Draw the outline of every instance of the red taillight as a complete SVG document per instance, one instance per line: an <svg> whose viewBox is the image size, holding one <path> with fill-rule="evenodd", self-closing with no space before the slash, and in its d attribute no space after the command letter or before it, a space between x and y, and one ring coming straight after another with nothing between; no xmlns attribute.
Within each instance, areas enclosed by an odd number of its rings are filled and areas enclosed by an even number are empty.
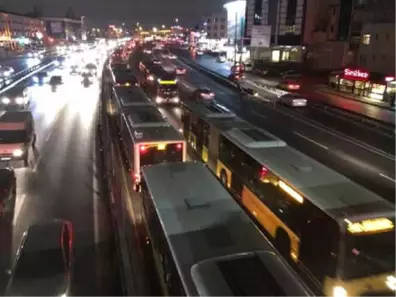
<svg viewBox="0 0 396 297"><path fill-rule="evenodd" d="M178 143L176 147L178 148L176 149L180 149L179 150L183 148L183 144L182 143Z"/></svg>
<svg viewBox="0 0 396 297"><path fill-rule="evenodd" d="M289 84L288 87L289 89L296 90L300 88L300 85L296 84Z"/></svg>
<svg viewBox="0 0 396 297"><path fill-rule="evenodd" d="M141 145L140 148L140 152L145 152L147 149L148 148L144 145Z"/></svg>
<svg viewBox="0 0 396 297"><path fill-rule="evenodd" d="M264 178L268 173L268 169L267 168L263 166L261 169L260 176L260 178Z"/></svg>

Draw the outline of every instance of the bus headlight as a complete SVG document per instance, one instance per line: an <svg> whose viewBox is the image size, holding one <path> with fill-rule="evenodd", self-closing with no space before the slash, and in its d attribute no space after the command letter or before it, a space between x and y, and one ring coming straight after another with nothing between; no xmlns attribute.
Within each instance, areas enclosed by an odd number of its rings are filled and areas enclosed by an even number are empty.
<svg viewBox="0 0 396 297"><path fill-rule="evenodd" d="M2 98L2 103L7 105L8 104L10 103L10 99L6 97Z"/></svg>
<svg viewBox="0 0 396 297"><path fill-rule="evenodd" d="M341 286L335 286L333 289L333 296L336 297L346 297L348 296L347 293L346 289Z"/></svg>
<svg viewBox="0 0 396 297"><path fill-rule="evenodd" d="M22 156L23 154L23 150L19 149L17 149L13 151L13 156L18 157Z"/></svg>
<svg viewBox="0 0 396 297"><path fill-rule="evenodd" d="M25 102L24 98L20 97L17 97L19 98L15 98L17 99L15 100L18 105L21 105L25 103Z"/></svg>

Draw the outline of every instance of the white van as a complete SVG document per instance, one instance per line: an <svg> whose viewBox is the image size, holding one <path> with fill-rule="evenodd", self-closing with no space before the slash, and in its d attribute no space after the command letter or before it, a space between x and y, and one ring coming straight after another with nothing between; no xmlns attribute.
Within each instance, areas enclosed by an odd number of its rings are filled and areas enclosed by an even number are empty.
<svg viewBox="0 0 396 297"><path fill-rule="evenodd" d="M36 136L34 125L34 120L31 111L7 111L0 114L0 161L22 160L24 163L24 167L28 167L29 153L30 148L35 148Z"/></svg>

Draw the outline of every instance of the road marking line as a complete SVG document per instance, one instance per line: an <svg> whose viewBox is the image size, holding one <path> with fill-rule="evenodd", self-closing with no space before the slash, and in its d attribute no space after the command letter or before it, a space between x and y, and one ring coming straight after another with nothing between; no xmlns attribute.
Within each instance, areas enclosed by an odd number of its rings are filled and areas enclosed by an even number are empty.
<svg viewBox="0 0 396 297"><path fill-rule="evenodd" d="M17 221L18 223L18 218L20 214L23 207L26 196L24 193L23 195L21 195L19 199L18 198L15 207L15 211L13 221L13 222L14 227Z"/></svg>
<svg viewBox="0 0 396 297"><path fill-rule="evenodd" d="M380 176L384 178L393 182L394 184L396 181L396 180L395 180L392 178L382 173L379 173Z"/></svg>
<svg viewBox="0 0 396 297"><path fill-rule="evenodd" d="M326 150L330 149L326 146L320 143L315 141L316 140L313 140L306 136L294 131L293 133L306 140Z"/></svg>
<svg viewBox="0 0 396 297"><path fill-rule="evenodd" d="M98 186L98 182L95 175L96 173L96 145L93 146L93 150L92 175L92 186L93 192L92 190L93 208L94 229L94 240L95 244L99 243L100 238L99 235L99 222L98 213L99 209L98 202L99 199L96 199L99 192L97 192L99 188Z"/></svg>

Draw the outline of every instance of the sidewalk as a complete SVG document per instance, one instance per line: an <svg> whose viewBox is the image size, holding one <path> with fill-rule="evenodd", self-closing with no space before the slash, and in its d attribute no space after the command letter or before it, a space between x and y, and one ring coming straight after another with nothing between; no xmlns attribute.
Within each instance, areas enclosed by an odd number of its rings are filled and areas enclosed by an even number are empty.
<svg viewBox="0 0 396 297"><path fill-rule="evenodd" d="M303 93L308 96L311 101L321 101L327 104L332 105L338 108L372 118L379 121L395 124L395 109L385 103L372 101L372 99L344 94L329 89L324 85L318 85L314 88L307 89ZM206 68L223 76L227 77L230 73L230 68L232 63L228 62L222 63L218 63L214 57L204 56L200 56L195 62ZM245 80L250 81L258 85L261 85L269 87L275 87L278 83L276 80L266 79L251 73L246 73Z"/></svg>

